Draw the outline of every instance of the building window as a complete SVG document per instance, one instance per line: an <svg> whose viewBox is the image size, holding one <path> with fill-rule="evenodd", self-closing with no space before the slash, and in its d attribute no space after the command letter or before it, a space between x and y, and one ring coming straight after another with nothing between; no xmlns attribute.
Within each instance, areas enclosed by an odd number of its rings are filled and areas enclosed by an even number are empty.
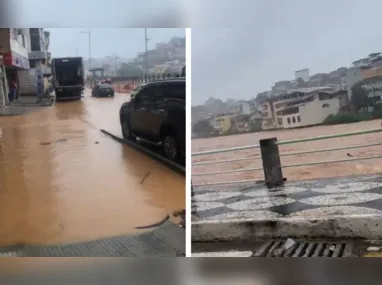
<svg viewBox="0 0 382 285"><path fill-rule="evenodd" d="M36 68L36 60L31 60L29 61L30 67L31 68Z"/></svg>
<svg viewBox="0 0 382 285"><path fill-rule="evenodd" d="M296 121L295 117L292 117L292 122L295 123L296 123Z"/></svg>
<svg viewBox="0 0 382 285"><path fill-rule="evenodd" d="M26 38L25 35L21 35L22 43L23 47L27 48Z"/></svg>
<svg viewBox="0 0 382 285"><path fill-rule="evenodd" d="M300 116L297 116L297 122L301 122L301 120Z"/></svg>
<svg viewBox="0 0 382 285"><path fill-rule="evenodd" d="M330 107L329 104L326 103L322 105L322 108L326 108Z"/></svg>
<svg viewBox="0 0 382 285"><path fill-rule="evenodd" d="M282 118L279 118L277 119L278 125L283 125L283 121Z"/></svg>
<svg viewBox="0 0 382 285"><path fill-rule="evenodd" d="M288 117L287 119L287 123L290 124L291 122L290 118Z"/></svg>

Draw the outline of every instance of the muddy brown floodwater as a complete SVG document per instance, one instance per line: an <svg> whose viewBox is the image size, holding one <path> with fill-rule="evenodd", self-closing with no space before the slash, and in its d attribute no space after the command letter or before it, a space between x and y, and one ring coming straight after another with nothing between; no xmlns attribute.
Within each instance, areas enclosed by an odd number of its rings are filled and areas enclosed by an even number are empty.
<svg viewBox="0 0 382 285"><path fill-rule="evenodd" d="M0 246L23 244L53 244L85 241L112 236L137 233L136 227L150 225L162 220L175 211L185 208L185 186L184 177L169 170L164 166L132 148L118 143L99 131L101 127L120 136L119 109L122 103L128 100L128 94L116 94L115 98L92 98L86 89L85 98L78 102L61 103L24 116L10 117L0 117ZM142 185L142 179L147 176Z"/></svg>
<svg viewBox="0 0 382 285"><path fill-rule="evenodd" d="M215 149L219 149L247 145L258 144L259 140L266 138L277 137L279 141L340 133L381 127L381 120L372 120L374 121L362 122L352 124L328 126L321 126L290 130L270 131L204 139L196 139L192 141L192 151L194 152ZM299 180L330 177L370 174L382 173L382 159L374 159L349 162L296 167L283 169L283 175L289 180ZM302 143L279 146L280 153L314 150L315 149L332 148L344 146L358 145L378 143L382 142L382 133L375 133L371 134L362 135ZM371 147L337 151L280 157L282 165L313 162L318 161L345 159L350 158L348 154L353 157L363 157L377 155L382 155L382 146ZM197 184L210 182L225 181L258 179L261 180L265 178L262 170L260 171L243 172L208 176L193 176L193 183ZM198 173L220 171L234 169L255 168L262 167L261 159L254 159L249 161L225 163L212 165L193 166L192 170L193 174ZM249 157L253 156L255 157L260 155L260 149L251 149L247 150L193 157L193 162L197 162Z"/></svg>

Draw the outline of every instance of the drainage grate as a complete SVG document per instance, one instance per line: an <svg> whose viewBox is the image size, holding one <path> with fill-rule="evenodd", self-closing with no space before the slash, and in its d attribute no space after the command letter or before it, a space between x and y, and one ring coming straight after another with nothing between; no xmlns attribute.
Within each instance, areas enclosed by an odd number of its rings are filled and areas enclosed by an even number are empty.
<svg viewBox="0 0 382 285"><path fill-rule="evenodd" d="M261 245L259 249L254 253L253 257L346 257L351 255L352 251L352 244L346 243L324 242L297 242L287 249L285 247L286 241L268 241Z"/></svg>

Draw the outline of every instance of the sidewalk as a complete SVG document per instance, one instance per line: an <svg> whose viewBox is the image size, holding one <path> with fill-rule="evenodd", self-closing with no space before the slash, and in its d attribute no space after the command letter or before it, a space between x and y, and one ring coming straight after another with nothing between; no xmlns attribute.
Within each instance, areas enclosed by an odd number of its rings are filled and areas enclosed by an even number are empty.
<svg viewBox="0 0 382 285"><path fill-rule="evenodd" d="M131 236L120 236L108 238L100 240L74 244L51 246L27 245L21 245L5 248L0 248L0 256L17 257L174 257L185 256L185 230L172 222L168 221L158 228L142 234Z"/></svg>
<svg viewBox="0 0 382 285"><path fill-rule="evenodd" d="M256 239L292 238L319 238L342 239L353 238L376 239L382 238L382 175L338 178L285 183L284 187L270 191L264 185L251 185L202 188L202 187L195 188L195 195L193 203L192 242L228 241L252 241Z"/></svg>
<svg viewBox="0 0 382 285"><path fill-rule="evenodd" d="M17 101L12 103L9 105L2 107L0 107L0 116L15 116L28 114L35 111L39 110L41 107L45 107L45 105L37 104L36 105L36 100L37 100L35 96L21 96Z"/></svg>

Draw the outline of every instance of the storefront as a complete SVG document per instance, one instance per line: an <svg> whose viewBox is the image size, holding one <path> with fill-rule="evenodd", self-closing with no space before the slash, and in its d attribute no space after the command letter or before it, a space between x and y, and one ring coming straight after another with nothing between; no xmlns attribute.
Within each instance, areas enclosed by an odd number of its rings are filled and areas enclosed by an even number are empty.
<svg viewBox="0 0 382 285"><path fill-rule="evenodd" d="M5 67L6 73L7 82L9 83L10 82L15 81L18 86L22 85L20 84L25 84L25 82L20 82L19 80L18 71L27 70L31 69L30 68L29 63L29 59L26 58L13 51L8 51L10 52L3 53L3 63Z"/></svg>
<svg viewBox="0 0 382 285"><path fill-rule="evenodd" d="M3 60L4 64L7 68L9 67L17 69L30 69L29 63L29 59L26 58L20 55L13 51L11 51L9 52L3 53Z"/></svg>

